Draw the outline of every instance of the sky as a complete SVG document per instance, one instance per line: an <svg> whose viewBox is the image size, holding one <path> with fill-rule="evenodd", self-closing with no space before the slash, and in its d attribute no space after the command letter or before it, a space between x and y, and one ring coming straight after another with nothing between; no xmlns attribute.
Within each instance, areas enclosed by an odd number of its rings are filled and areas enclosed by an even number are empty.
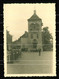
<svg viewBox="0 0 59 79"><path fill-rule="evenodd" d="M4 9L3 14L4 12L4 26L6 29L7 31L8 29L9 33L13 36L12 40L13 38L13 41L17 40L19 37L23 35L25 31L28 31L28 21L27 20L33 15L34 11L35 10L36 10L36 14L42 19L43 24L42 28L47 27L45 26L49 27L49 30L53 37L55 30L54 32L55 28L55 4L53 3L46 3L42 4L44 3L38 4L39 3L33 4L18 4L14 3L16 4L4 4L4 8L2 9Z"/></svg>

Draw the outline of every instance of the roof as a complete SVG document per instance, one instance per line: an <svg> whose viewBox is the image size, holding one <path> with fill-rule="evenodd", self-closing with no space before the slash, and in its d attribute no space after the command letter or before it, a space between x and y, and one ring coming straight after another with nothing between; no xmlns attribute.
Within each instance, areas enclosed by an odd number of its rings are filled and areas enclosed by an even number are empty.
<svg viewBox="0 0 59 79"><path fill-rule="evenodd" d="M6 30L7 36L12 37L12 35L8 32L10 31Z"/></svg>
<svg viewBox="0 0 59 79"><path fill-rule="evenodd" d="M21 36L21 38L25 38L28 37L28 32L24 31L26 32Z"/></svg>
<svg viewBox="0 0 59 79"><path fill-rule="evenodd" d="M39 20L40 20L42 19L38 17L35 10L34 9L34 13L28 20L28 21Z"/></svg>

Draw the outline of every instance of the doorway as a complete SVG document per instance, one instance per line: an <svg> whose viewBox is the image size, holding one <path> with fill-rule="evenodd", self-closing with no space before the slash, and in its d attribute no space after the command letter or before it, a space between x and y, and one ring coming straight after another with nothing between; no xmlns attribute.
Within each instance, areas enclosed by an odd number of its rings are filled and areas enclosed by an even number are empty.
<svg viewBox="0 0 59 79"><path fill-rule="evenodd" d="M33 49L36 50L37 50L37 40L35 38L33 41Z"/></svg>

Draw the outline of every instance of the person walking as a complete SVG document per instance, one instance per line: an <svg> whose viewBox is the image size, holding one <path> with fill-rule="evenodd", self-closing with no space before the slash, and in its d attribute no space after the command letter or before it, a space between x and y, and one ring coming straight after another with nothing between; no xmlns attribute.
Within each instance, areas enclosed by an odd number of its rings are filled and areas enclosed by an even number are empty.
<svg viewBox="0 0 59 79"><path fill-rule="evenodd" d="M39 57L41 54L41 49L39 49Z"/></svg>

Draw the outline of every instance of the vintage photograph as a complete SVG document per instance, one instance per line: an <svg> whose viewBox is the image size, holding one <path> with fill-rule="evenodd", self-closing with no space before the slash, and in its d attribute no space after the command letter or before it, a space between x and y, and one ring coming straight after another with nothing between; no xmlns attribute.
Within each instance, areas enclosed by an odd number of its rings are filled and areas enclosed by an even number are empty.
<svg viewBox="0 0 59 79"><path fill-rule="evenodd" d="M14 3L9 4L9 3L7 4L3 4L3 11L4 17L3 15L4 25L4 76L7 77L14 77L18 76L16 77L25 76L56 76L56 33L55 35L56 29L56 16L55 7L55 3L30 3L32 4L26 3L27 4L21 3L21 4L19 3L15 4L17 3L12 4Z"/></svg>

